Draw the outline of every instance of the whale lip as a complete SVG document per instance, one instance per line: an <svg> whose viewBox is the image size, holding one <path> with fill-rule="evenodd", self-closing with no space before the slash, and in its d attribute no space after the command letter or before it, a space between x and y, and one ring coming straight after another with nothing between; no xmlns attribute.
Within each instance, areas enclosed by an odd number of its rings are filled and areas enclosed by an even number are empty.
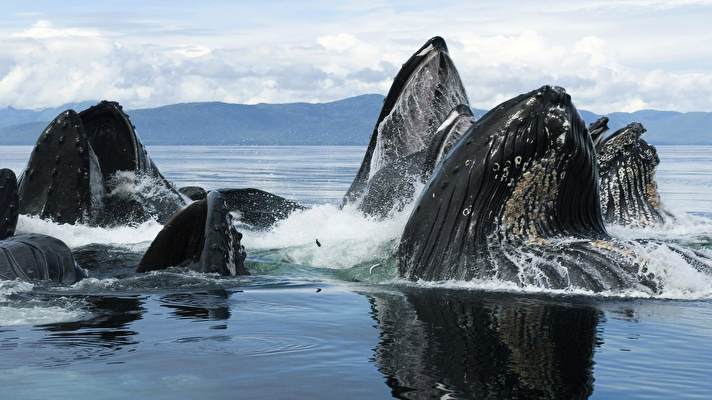
<svg viewBox="0 0 712 400"><path fill-rule="evenodd" d="M448 48L446 43L444 39L439 36L435 36L428 40L420 49L415 52L415 55L420 57L425 56L430 53L434 51L438 51L448 53Z"/></svg>
<svg viewBox="0 0 712 400"><path fill-rule="evenodd" d="M464 104L459 104L452 110L459 114L463 114L471 116L473 116L472 110L471 109L468 105Z"/></svg>
<svg viewBox="0 0 712 400"><path fill-rule="evenodd" d="M163 269L173 266L185 266L198 272L220 273L222 275L245 275L249 274L244 264L246 254L241 244L242 234L237 231L233 223L233 218L226 206L225 200L219 191L210 191L204 199L196 201L174 214L158 234L144 254L136 270L138 273Z"/></svg>

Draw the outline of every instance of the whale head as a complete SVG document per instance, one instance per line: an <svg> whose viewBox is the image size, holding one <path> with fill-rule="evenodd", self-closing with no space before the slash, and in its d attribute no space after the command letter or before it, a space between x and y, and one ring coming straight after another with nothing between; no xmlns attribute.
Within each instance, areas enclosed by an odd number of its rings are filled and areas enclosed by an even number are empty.
<svg viewBox="0 0 712 400"><path fill-rule="evenodd" d="M565 90L555 86L544 86L538 89L511 99L494 108L473 125L448 153L422 193L404 231L399 248L399 268L402 276L432 280L455 278L469 278L485 275L477 263L488 254L488 248L504 243L516 244L556 237L607 238L600 210L598 188L598 175L593 144L586 126Z"/></svg>

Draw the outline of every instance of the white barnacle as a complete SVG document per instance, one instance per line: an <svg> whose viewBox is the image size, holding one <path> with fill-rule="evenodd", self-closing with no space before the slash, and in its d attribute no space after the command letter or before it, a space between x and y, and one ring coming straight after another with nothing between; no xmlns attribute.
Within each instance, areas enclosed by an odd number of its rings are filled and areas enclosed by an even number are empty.
<svg viewBox="0 0 712 400"><path fill-rule="evenodd" d="M463 209L462 214L465 216L467 216L471 214L472 210L472 208L470 207L466 207L468 208Z"/></svg>
<svg viewBox="0 0 712 400"><path fill-rule="evenodd" d="M518 167L521 163L522 161L522 157L520 156L515 156L515 165Z"/></svg>
<svg viewBox="0 0 712 400"><path fill-rule="evenodd" d="M499 163L495 162L493 165L493 171L495 172L499 171L500 167Z"/></svg>
<svg viewBox="0 0 712 400"><path fill-rule="evenodd" d="M559 144L563 145L565 143L566 139L566 132L563 132L562 134L558 136L557 141Z"/></svg>

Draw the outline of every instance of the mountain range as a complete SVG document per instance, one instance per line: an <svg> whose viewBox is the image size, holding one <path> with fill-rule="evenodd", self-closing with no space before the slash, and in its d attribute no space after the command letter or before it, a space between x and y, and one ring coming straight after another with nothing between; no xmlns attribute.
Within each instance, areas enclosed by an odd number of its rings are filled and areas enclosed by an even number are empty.
<svg viewBox="0 0 712 400"><path fill-rule="evenodd" d="M182 103L127 111L145 145L218 145L223 144L246 145L367 145L383 102L384 96L377 94L368 94L325 103L258 104L250 105L215 102ZM609 114L611 132L635 121L643 124L648 130L644 137L653 144L712 144L712 112L685 112L644 110L631 113L616 112ZM45 127L55 116L67 109L83 110L97 101L87 101L39 110L26 110L9 107L0 109L0 145L32 145ZM581 115L588 124L601 116L582 109ZM473 109L477 117L482 116L487 110Z"/></svg>

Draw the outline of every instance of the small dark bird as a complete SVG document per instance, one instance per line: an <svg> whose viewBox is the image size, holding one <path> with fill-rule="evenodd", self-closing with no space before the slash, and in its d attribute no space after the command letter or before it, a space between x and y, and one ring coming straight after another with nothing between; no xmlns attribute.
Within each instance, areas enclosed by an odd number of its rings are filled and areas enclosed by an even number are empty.
<svg viewBox="0 0 712 400"><path fill-rule="evenodd" d="M318 239L317 237L316 242L317 246L320 247L321 247L321 244L319 240Z"/></svg>
<svg viewBox="0 0 712 400"><path fill-rule="evenodd" d="M318 293L322 291L322 289L321 288L317 288L316 291Z"/></svg>

